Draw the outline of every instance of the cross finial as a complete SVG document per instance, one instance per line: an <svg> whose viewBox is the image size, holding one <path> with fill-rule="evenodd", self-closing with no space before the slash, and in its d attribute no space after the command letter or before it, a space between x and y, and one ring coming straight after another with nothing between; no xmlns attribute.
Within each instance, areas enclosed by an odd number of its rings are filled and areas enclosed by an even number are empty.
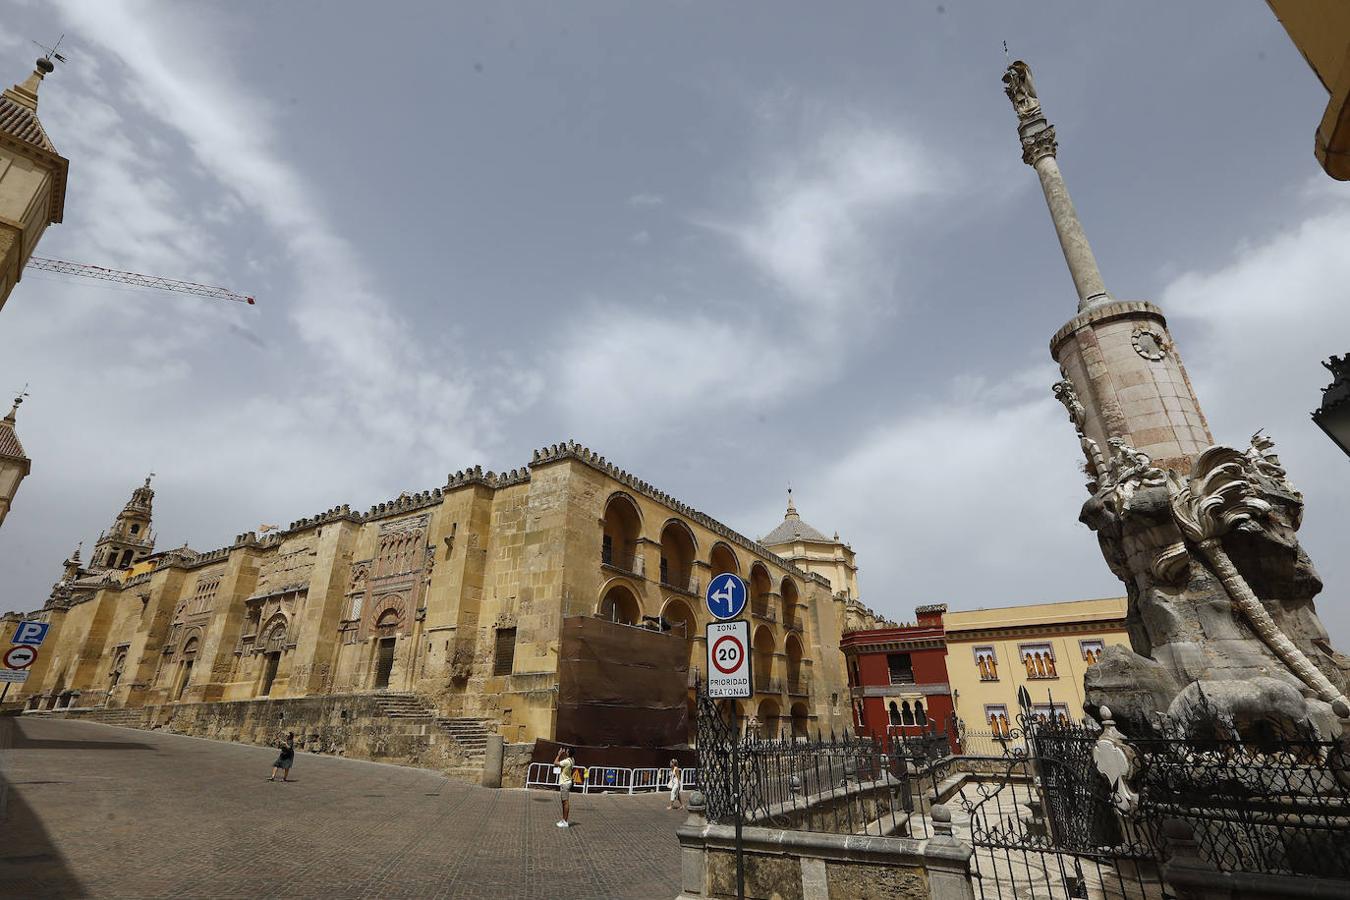
<svg viewBox="0 0 1350 900"><path fill-rule="evenodd" d="M23 389L17 392L13 402L12 408L7 417L11 422L14 420L19 406L29 394L27 390L28 385L26 382Z"/></svg>
<svg viewBox="0 0 1350 900"><path fill-rule="evenodd" d="M58 39L55 45L49 47L36 41L31 41L46 52L42 59L48 62L48 66L44 68L44 72L49 73L53 70L54 66L50 65L52 60L64 63L68 60L57 51L64 39L64 32ZM38 68L43 68L40 64Z"/></svg>

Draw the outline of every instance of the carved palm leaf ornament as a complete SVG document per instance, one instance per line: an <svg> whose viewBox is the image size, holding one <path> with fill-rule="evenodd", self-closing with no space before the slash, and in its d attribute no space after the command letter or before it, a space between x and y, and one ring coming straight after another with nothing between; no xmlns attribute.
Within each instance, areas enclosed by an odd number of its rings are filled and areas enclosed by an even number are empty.
<svg viewBox="0 0 1350 900"><path fill-rule="evenodd" d="M1248 473L1249 457L1230 447L1216 446L1208 449L1196 459L1189 477L1185 479L1173 472L1168 472L1173 517L1186 538L1195 544L1221 581L1232 602L1262 640L1286 666L1328 703L1345 702L1344 696L1279 627L1232 562L1221 543L1222 536L1232 530L1259 527L1256 521L1272 512L1270 504L1256 496Z"/></svg>

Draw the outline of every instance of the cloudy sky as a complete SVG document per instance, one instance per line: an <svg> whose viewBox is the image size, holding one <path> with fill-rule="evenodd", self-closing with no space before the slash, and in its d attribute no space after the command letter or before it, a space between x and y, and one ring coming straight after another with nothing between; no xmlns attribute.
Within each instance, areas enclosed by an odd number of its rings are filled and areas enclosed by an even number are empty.
<svg viewBox="0 0 1350 900"><path fill-rule="evenodd" d="M1076 305L1034 173L1020 162L1013 112L1002 92L1003 42L1033 65L1066 176L1113 293L1162 303L1218 440L1240 444L1264 426L1309 502L1302 535L1327 584L1319 605L1337 643L1350 645L1350 562L1345 555L1350 463L1307 419L1329 377L1318 360L1350 349L1350 191L1320 173L1311 146L1327 96L1264 3L932 3L155 3L8 2L0 32L0 81L22 80L37 48L64 31L69 62L43 84L40 116L71 168L65 222L44 237L42 255L230 286L258 297L253 308L29 273L0 314L0 387L31 386L19 433L35 464L0 535L0 609L38 609L76 541L92 542L148 471L155 471L158 545L212 549L253 527L438 486L458 467L518 468L536 446L573 438L752 537L780 522L788 481L807 521L854 544L865 602L898 619L933 601L964 608L1120 594L1077 510L1083 499L1077 440L1048 387L1057 376L1046 343Z"/></svg>

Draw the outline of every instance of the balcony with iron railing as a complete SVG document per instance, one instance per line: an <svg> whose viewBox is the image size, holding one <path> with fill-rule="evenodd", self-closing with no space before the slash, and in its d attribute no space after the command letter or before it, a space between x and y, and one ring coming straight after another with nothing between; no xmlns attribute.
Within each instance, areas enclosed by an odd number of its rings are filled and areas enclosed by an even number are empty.
<svg viewBox="0 0 1350 900"><path fill-rule="evenodd" d="M698 577L691 574L687 584L676 583L677 576L671 576L662 568L660 584L664 588L681 593L700 596L701 586Z"/></svg>
<svg viewBox="0 0 1350 900"><path fill-rule="evenodd" d="M762 679L757 677L755 680L755 692L759 694L780 695L783 693L783 684L781 680L770 678Z"/></svg>
<svg viewBox="0 0 1350 900"><path fill-rule="evenodd" d="M602 566L620 573L640 578L645 578L645 558L640 554L633 554L615 553L613 547L607 543L602 546Z"/></svg>

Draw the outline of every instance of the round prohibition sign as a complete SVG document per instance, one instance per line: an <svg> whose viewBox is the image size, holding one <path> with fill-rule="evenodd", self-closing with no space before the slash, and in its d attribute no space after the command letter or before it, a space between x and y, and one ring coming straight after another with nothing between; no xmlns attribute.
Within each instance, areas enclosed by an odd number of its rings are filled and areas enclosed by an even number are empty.
<svg viewBox="0 0 1350 900"><path fill-rule="evenodd" d="M16 670L26 669L36 660L37 652L33 647L21 645L11 647L4 655L3 659L5 667Z"/></svg>
<svg viewBox="0 0 1350 900"><path fill-rule="evenodd" d="M740 667L745 654L744 648L740 640L734 635L724 635L716 640L713 645L713 664L723 675L731 675ZM724 658L728 664L725 668L723 662Z"/></svg>

